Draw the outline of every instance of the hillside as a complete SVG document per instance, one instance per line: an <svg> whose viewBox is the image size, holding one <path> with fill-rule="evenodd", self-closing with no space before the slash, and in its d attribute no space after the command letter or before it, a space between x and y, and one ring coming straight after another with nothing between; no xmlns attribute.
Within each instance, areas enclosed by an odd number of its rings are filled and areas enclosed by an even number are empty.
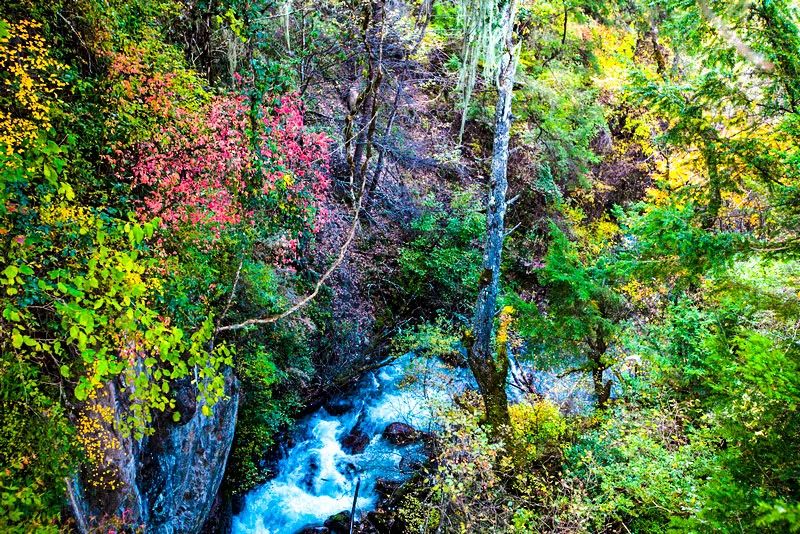
<svg viewBox="0 0 800 534"><path fill-rule="evenodd" d="M794 532L800 529L800 354L796 335L800 317L800 196L800 6L795 0L717 1L332 0L0 0L0 529L4 532L332 533L347 532Z"/></svg>

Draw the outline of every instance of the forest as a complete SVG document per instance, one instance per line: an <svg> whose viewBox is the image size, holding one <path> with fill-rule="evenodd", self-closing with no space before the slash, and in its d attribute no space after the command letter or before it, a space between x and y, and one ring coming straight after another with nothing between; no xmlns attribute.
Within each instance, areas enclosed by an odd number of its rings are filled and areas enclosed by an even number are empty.
<svg viewBox="0 0 800 534"><path fill-rule="evenodd" d="M800 533L800 1L778 0L0 0L0 531L9 533L324 534L383 533Z"/></svg>

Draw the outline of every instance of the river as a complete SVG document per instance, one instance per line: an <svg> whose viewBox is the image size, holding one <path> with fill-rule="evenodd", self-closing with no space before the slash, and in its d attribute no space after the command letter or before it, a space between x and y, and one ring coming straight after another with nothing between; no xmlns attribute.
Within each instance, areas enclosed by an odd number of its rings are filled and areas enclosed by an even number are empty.
<svg viewBox="0 0 800 534"><path fill-rule="evenodd" d="M412 475L412 467L424 458L422 444L396 445L383 437L384 430L393 423L404 423L426 433L435 430L436 412L451 402L452 394L474 385L467 370L450 368L434 358L417 358L409 354L380 369L366 374L350 394L336 399L298 422L291 437L283 447L276 477L246 495L242 511L233 518L233 534L293 534L306 527L320 525L332 515L351 509L356 485L360 481L357 511L365 512L374 508L377 502L376 483L379 479L401 481ZM558 392L575 397L577 378L556 383L555 374L527 370L536 387L557 396ZM341 444L349 434L362 441L363 450L351 450ZM509 392L512 399L521 397L519 389L510 384ZM588 397L580 395L581 402L588 402Z"/></svg>

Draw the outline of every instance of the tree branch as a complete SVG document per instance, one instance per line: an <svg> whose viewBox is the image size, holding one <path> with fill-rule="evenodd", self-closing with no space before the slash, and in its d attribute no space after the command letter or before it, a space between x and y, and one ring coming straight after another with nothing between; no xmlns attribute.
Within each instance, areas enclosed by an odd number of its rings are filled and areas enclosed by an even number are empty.
<svg viewBox="0 0 800 534"><path fill-rule="evenodd" d="M730 28L723 19L716 14L705 0L698 0L698 4L703 17L709 25L713 27L721 37L725 39L740 55L752 63L758 68L764 72L770 73L775 70L775 65L753 49L738 36L733 29Z"/></svg>
<svg viewBox="0 0 800 534"><path fill-rule="evenodd" d="M318 280L312 292L302 298L289 308L283 312L278 314L259 318L248 319L240 323L218 327L215 332L217 333L228 331L239 330L252 325L260 325L271 324L289 316L301 309L315 298L325 283L344 260L347 250L354 239L357 232L364 195L366 180L362 180L361 189L354 213L353 223L349 231L346 239L339 251L337 257L334 261Z"/></svg>

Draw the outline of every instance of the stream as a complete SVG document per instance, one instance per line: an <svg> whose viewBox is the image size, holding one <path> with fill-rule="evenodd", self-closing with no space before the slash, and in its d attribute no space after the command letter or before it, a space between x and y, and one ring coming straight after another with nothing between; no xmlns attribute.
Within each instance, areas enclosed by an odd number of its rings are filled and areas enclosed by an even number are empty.
<svg viewBox="0 0 800 534"><path fill-rule="evenodd" d="M315 412L298 421L290 439L283 444L276 477L246 495L241 512L233 518L233 534L293 534L305 528L321 525L332 515L351 509L356 485L360 478L357 513L373 510L379 500L375 484L382 480L403 481L413 475L413 467L425 458L421 443L398 445L383 437L385 429L394 423L403 423L423 432L435 431L435 411L451 401L452 394L474 386L468 370L451 368L432 358L417 358L410 353L382 368L366 374L350 394L334 399ZM553 393L561 389L573 396L575 384L555 384L553 373L528 371L537 388ZM510 384L509 393L513 400L522 396L519 389Z"/></svg>

